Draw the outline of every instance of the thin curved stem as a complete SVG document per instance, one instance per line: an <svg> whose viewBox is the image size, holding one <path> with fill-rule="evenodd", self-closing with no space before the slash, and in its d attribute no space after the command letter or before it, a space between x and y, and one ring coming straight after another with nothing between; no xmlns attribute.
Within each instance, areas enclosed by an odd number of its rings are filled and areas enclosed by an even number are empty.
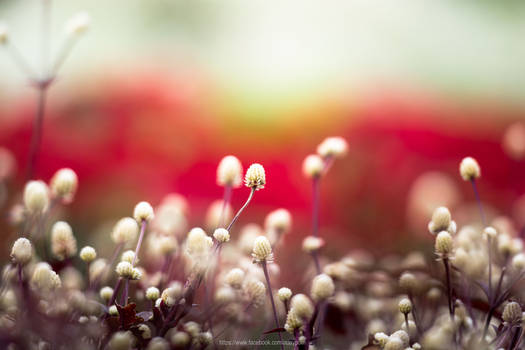
<svg viewBox="0 0 525 350"><path fill-rule="evenodd" d="M133 267L137 259L142 243L145 232L146 225L147 221L145 220L144 219L141 223L140 233L135 252L132 262L132 265Z"/></svg>
<svg viewBox="0 0 525 350"><path fill-rule="evenodd" d="M275 304L273 297L272 289L268 272L266 261L262 261L261 264L265 277L268 289L268 294L271 302L273 313L276 328L280 328L279 322L276 309ZM281 349L284 350L284 348L282 340L282 336L280 331L278 331Z"/></svg>
<svg viewBox="0 0 525 350"><path fill-rule="evenodd" d="M230 204L232 192L232 188L230 185L226 185L224 188L223 198L220 217L218 221L218 227L223 227L224 223L225 215L227 206Z"/></svg>
<svg viewBox="0 0 525 350"><path fill-rule="evenodd" d="M471 182L475 196L478 207L482 221L482 222L485 228L487 225L486 217L484 211L481 201L478 189L476 184L475 179L472 179Z"/></svg>
<svg viewBox="0 0 525 350"><path fill-rule="evenodd" d="M46 99L47 93L47 89L49 85L42 84L38 84L37 93L38 93L37 102L37 107L33 124L33 128L27 167L26 180L32 179L36 170L38 164L38 160L43 130L43 122L45 111Z"/></svg>
<svg viewBox="0 0 525 350"><path fill-rule="evenodd" d="M234 224L236 222L240 215L248 205L252 199L255 191L255 187L252 187L249 195L248 198L245 203L239 210L228 226L227 228L228 232Z"/></svg>

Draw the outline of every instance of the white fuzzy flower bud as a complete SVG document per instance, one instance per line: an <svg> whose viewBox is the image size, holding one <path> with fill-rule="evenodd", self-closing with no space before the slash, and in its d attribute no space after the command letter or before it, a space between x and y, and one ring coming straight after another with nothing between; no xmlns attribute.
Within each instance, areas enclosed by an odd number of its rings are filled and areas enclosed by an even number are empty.
<svg viewBox="0 0 525 350"><path fill-rule="evenodd" d="M348 145L346 141L341 137L327 137L322 143L317 146L317 152L320 156L324 158L329 158L331 157L340 158L347 154L348 149Z"/></svg>
<svg viewBox="0 0 525 350"><path fill-rule="evenodd" d="M135 219L138 223L142 223L144 221L149 222L147 221L151 221L154 217L154 212L152 207L148 202L142 201L137 204L134 209L134 215L133 215Z"/></svg>
<svg viewBox="0 0 525 350"><path fill-rule="evenodd" d="M88 13L84 12L80 12L71 17L66 24L65 30L68 35L73 36L79 36L85 33L88 29L91 23L91 19Z"/></svg>
<svg viewBox="0 0 525 350"><path fill-rule="evenodd" d="M321 176L324 169L324 163L323 159L319 156L314 154L311 154L306 157L303 162L302 166L302 170L305 177L310 178L317 178Z"/></svg>
<svg viewBox="0 0 525 350"><path fill-rule="evenodd" d="M161 337L155 337L150 341L146 350L169 350L170 348L169 342L163 338Z"/></svg>
<svg viewBox="0 0 525 350"><path fill-rule="evenodd" d="M244 271L239 268L234 268L227 273L225 277L225 282L230 286L235 289L240 289L242 285L244 278L245 274Z"/></svg>
<svg viewBox="0 0 525 350"><path fill-rule="evenodd" d="M505 322L509 324L520 322L522 318L522 310L520 305L516 302L508 302L505 306L503 312L502 317Z"/></svg>
<svg viewBox="0 0 525 350"><path fill-rule="evenodd" d="M66 203L72 201L77 189L78 185L78 178L75 172L71 169L67 168L64 168L57 171L52 178L50 182L51 193L55 197L63 199Z"/></svg>
<svg viewBox="0 0 525 350"><path fill-rule="evenodd" d="M446 231L441 231L437 236L435 242L435 252L443 258L447 258L452 252L453 248L453 241L451 235Z"/></svg>
<svg viewBox="0 0 525 350"><path fill-rule="evenodd" d="M27 264L32 258L33 251L31 243L28 239L24 238L18 238L14 243L11 252L11 257L14 263L18 264L23 265Z"/></svg>
<svg viewBox="0 0 525 350"><path fill-rule="evenodd" d="M495 228L491 226L488 226L483 230L483 234L485 237L493 239L497 237L497 232Z"/></svg>
<svg viewBox="0 0 525 350"><path fill-rule="evenodd" d="M263 304L265 299L266 288L264 284L257 280L250 280L244 285L244 289L251 303L256 307L257 307Z"/></svg>
<svg viewBox="0 0 525 350"><path fill-rule="evenodd" d="M327 299L333 295L335 290L335 286L333 281L331 277L326 274L321 274L316 276L313 280L311 290L311 296L314 301L318 301Z"/></svg>
<svg viewBox="0 0 525 350"><path fill-rule="evenodd" d="M197 323L193 321L189 321L184 324L184 330L189 333L192 337L197 337L198 335L201 331L201 326Z"/></svg>
<svg viewBox="0 0 525 350"><path fill-rule="evenodd" d="M24 191L24 204L26 208L30 213L35 214L39 214L43 212L47 209L49 202L49 191L47 185L43 181L37 180L39 181L29 181L26 185Z"/></svg>
<svg viewBox="0 0 525 350"><path fill-rule="evenodd" d="M402 350L404 349L403 342L399 337L394 337L390 336L388 340L384 347L384 350Z"/></svg>
<svg viewBox="0 0 525 350"><path fill-rule="evenodd" d="M128 250L124 252L123 252L121 256L121 261L130 262L128 263L133 264L133 261L135 257L135 252L132 250ZM138 257L137 258L134 263L138 263L139 260Z"/></svg>
<svg viewBox="0 0 525 350"><path fill-rule="evenodd" d="M523 253L519 253L514 256L512 260L512 265L515 269L520 270L521 270L525 269L525 254Z"/></svg>
<svg viewBox="0 0 525 350"><path fill-rule="evenodd" d="M117 244L123 244L135 240L138 234L139 229L136 220L130 217L126 217L119 220L114 227L111 236L112 240Z"/></svg>
<svg viewBox="0 0 525 350"><path fill-rule="evenodd" d="M213 244L212 238L208 236L203 229L197 227L192 229L188 234L186 241L186 249L189 254L195 257L204 256L208 254Z"/></svg>
<svg viewBox="0 0 525 350"><path fill-rule="evenodd" d="M108 344L109 350L129 350L132 348L133 340L133 335L129 332L119 331L115 333L114 333L111 339Z"/></svg>
<svg viewBox="0 0 525 350"><path fill-rule="evenodd" d="M89 263L96 259L97 255L96 251L93 247L89 246L85 246L87 247L82 248L79 254L80 258L84 261Z"/></svg>
<svg viewBox="0 0 525 350"><path fill-rule="evenodd" d="M170 343L177 349L186 347L189 343L190 341L190 337L187 332L180 331L174 332L170 339Z"/></svg>
<svg viewBox="0 0 525 350"><path fill-rule="evenodd" d="M92 262L89 267L89 272L90 280L95 280L102 277L102 274L105 273L107 266L107 262L104 258L99 258Z"/></svg>
<svg viewBox="0 0 525 350"><path fill-rule="evenodd" d="M153 301L157 300L159 298L160 294L160 292L158 288L154 287L149 287L146 291L146 299Z"/></svg>
<svg viewBox="0 0 525 350"><path fill-rule="evenodd" d="M56 289L61 287L61 281L59 276L51 268L49 264L45 263L38 263L33 270L33 274L31 279L31 283L36 290L41 291L48 292Z"/></svg>
<svg viewBox="0 0 525 350"><path fill-rule="evenodd" d="M400 276L399 281L399 287L403 290L409 292L414 292L418 285L418 280L412 273L406 272Z"/></svg>
<svg viewBox="0 0 525 350"><path fill-rule="evenodd" d="M175 253L178 249L178 244L177 240L174 236L170 235L168 236L162 235L155 238L155 243L157 244L159 253L163 255L170 255Z"/></svg>
<svg viewBox="0 0 525 350"><path fill-rule="evenodd" d="M151 329L145 324L140 324L138 327L138 331L140 332L143 339L151 339Z"/></svg>
<svg viewBox="0 0 525 350"><path fill-rule="evenodd" d="M220 243L224 243L229 241L230 240L230 236L229 231L223 228L217 228L214 232L213 237Z"/></svg>
<svg viewBox="0 0 525 350"><path fill-rule="evenodd" d="M324 244L324 240L318 237L312 236L308 236L303 240L302 244L302 248L304 252L308 253L312 253L319 250Z"/></svg>
<svg viewBox="0 0 525 350"><path fill-rule="evenodd" d="M264 189L266 183L266 179L265 172L263 166L257 163L253 163L248 169L245 176L245 183L246 187L252 188L256 190Z"/></svg>
<svg viewBox="0 0 525 350"><path fill-rule="evenodd" d="M255 261L260 262L270 260L272 260L272 248L270 243L268 239L264 236L260 236L255 239L253 247L252 255Z"/></svg>
<svg viewBox="0 0 525 350"><path fill-rule="evenodd" d="M238 158L234 156L230 155L226 156L221 160L217 169L217 184L220 186L229 186L233 188L241 187L242 181L242 165Z"/></svg>
<svg viewBox="0 0 525 350"><path fill-rule="evenodd" d="M302 319L298 316L295 309L291 308L288 312L285 325L284 327L286 331L292 334L293 334L295 329L300 329L303 325Z"/></svg>
<svg viewBox="0 0 525 350"><path fill-rule="evenodd" d="M377 344L382 348L385 346L389 339L389 336L383 332L379 332L374 334L374 339Z"/></svg>
<svg viewBox="0 0 525 350"><path fill-rule="evenodd" d="M445 207L439 207L434 210L431 221L428 226L430 233L436 234L442 231L447 231L453 235L456 231L456 223L451 220L451 215L449 210Z"/></svg>
<svg viewBox="0 0 525 350"><path fill-rule="evenodd" d="M314 307L311 301L306 295L302 294L297 294L292 297L291 302L291 306L295 311L296 315L300 318L304 320L309 320L312 316L314 311Z"/></svg>
<svg viewBox="0 0 525 350"><path fill-rule="evenodd" d="M403 314L407 314L411 312L412 308L412 304L408 298L404 298L402 299L401 299L398 305L399 309L399 311Z"/></svg>
<svg viewBox="0 0 525 350"><path fill-rule="evenodd" d="M131 279L132 278L134 273L134 269L131 263L127 261L122 261L117 264L117 265L115 270L120 277L125 278Z"/></svg>
<svg viewBox="0 0 525 350"><path fill-rule="evenodd" d="M408 347L410 343L410 339L409 335L406 331L402 330L399 330L395 332L389 337L398 337L403 343L403 348Z"/></svg>
<svg viewBox="0 0 525 350"><path fill-rule="evenodd" d="M236 297L236 293L235 292L232 288L228 287L222 287L216 290L214 297L214 300L220 304L226 304L235 301Z"/></svg>
<svg viewBox="0 0 525 350"><path fill-rule="evenodd" d="M173 306L182 295L182 291L183 291L181 283L177 281L172 282L170 286L163 291L161 297L163 301L166 305L170 307Z"/></svg>
<svg viewBox="0 0 525 350"><path fill-rule="evenodd" d="M70 257L74 256L77 252L77 243L72 230L71 226L67 223L63 221L57 221L53 226L51 230L51 248L53 253L59 260L63 260Z"/></svg>
<svg viewBox="0 0 525 350"><path fill-rule="evenodd" d="M109 315L113 316L117 316L119 315L118 310L116 306L117 305L113 305L109 307L108 311Z"/></svg>
<svg viewBox="0 0 525 350"><path fill-rule="evenodd" d="M284 302L290 299L292 295L292 291L289 288L283 287L278 290L278 298L283 302Z"/></svg>
<svg viewBox="0 0 525 350"><path fill-rule="evenodd" d="M466 157L461 161L459 170L460 172L461 177L466 181L471 181L480 177L481 173L480 167L476 160L474 158L470 157Z"/></svg>
<svg viewBox="0 0 525 350"><path fill-rule="evenodd" d="M113 288L109 287L110 286L106 286L102 288L101 287L99 294L101 299L107 302L108 301L110 300L112 296L114 291Z"/></svg>
<svg viewBox="0 0 525 350"><path fill-rule="evenodd" d="M265 228L267 232L276 232L281 234L285 234L290 231L292 222L292 218L290 212L286 209L281 208L271 212L266 216L265 221Z"/></svg>

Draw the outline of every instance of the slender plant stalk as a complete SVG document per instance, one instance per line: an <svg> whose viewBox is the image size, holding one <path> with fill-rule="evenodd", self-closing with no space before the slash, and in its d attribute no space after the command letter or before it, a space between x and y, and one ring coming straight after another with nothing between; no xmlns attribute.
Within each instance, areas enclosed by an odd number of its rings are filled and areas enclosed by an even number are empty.
<svg viewBox="0 0 525 350"><path fill-rule="evenodd" d="M45 110L47 90L48 87L41 84L38 84L37 92L38 96L37 103L37 107L33 124L33 128L31 141L27 168L26 181L32 179L36 170L38 164L38 160L43 130L43 122Z"/></svg>
<svg viewBox="0 0 525 350"><path fill-rule="evenodd" d="M122 278L119 278L116 283L111 299L109 300L107 305L108 307L114 304L119 292L122 285Z"/></svg>
<svg viewBox="0 0 525 350"><path fill-rule="evenodd" d="M318 237L319 233L319 211L320 189L320 177L315 177L312 182L312 195L313 199L312 204L312 234L314 237Z"/></svg>
<svg viewBox="0 0 525 350"><path fill-rule="evenodd" d="M222 200L221 212L220 217L218 223L218 227L223 227L224 223L225 215L227 206L230 204L232 192L232 188L230 185L226 185L224 188L223 201Z"/></svg>
<svg viewBox="0 0 525 350"><path fill-rule="evenodd" d="M142 243L145 232L146 224L146 220L143 220L141 223L140 233L135 252L132 262L132 265L133 267L137 259Z"/></svg>
<svg viewBox="0 0 525 350"><path fill-rule="evenodd" d="M265 277L268 289L268 292L272 307L273 314L276 327L276 328L280 328L279 322L275 305L273 297L272 289L268 272L266 261L262 261L261 264ZM280 331L278 331L279 338L280 342L280 346L282 350L284 350L284 346L282 340L282 336Z"/></svg>
<svg viewBox="0 0 525 350"><path fill-rule="evenodd" d="M234 217L228 226L227 229L229 231L235 222L236 222L240 215L248 205L251 201L253 197L255 190L255 188L251 188L250 194L249 194L248 198L244 204L239 210Z"/></svg>
<svg viewBox="0 0 525 350"><path fill-rule="evenodd" d="M454 312L452 300L452 290L451 283L450 268L448 258L444 258L443 261L445 267L446 277L446 285L447 289L448 303L449 313L452 320L454 319Z"/></svg>

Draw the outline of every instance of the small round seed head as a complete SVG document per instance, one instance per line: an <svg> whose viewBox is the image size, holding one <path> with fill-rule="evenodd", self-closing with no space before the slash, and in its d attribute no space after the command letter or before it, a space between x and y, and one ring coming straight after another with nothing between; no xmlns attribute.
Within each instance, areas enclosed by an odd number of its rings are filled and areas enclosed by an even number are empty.
<svg viewBox="0 0 525 350"><path fill-rule="evenodd" d="M213 337L211 333L211 332L206 331L208 332L201 332L198 336L198 340L199 344L205 346L211 344Z"/></svg>
<svg viewBox="0 0 525 350"><path fill-rule="evenodd" d="M113 288L109 287L110 286L106 286L102 288L101 287L99 294L101 299L105 301L109 301L110 300L112 296L114 291Z"/></svg>
<svg viewBox="0 0 525 350"><path fill-rule="evenodd" d="M289 288L283 287L278 290L278 298L283 302L287 301L291 298L292 294L292 292Z"/></svg>
<svg viewBox="0 0 525 350"><path fill-rule="evenodd" d="M399 286L403 291L412 292L417 288L418 284L417 277L416 279L415 275L409 272L405 272L400 276L399 281Z"/></svg>
<svg viewBox="0 0 525 350"><path fill-rule="evenodd" d="M139 229L136 220L130 217L126 217L119 220L114 227L111 236L112 240L117 244L123 244L135 240L138 234Z"/></svg>
<svg viewBox="0 0 525 350"><path fill-rule="evenodd" d="M398 305L399 309L399 310L402 314L406 314L410 313L412 309L412 305L409 299L408 298L405 298L401 299Z"/></svg>
<svg viewBox="0 0 525 350"><path fill-rule="evenodd" d="M79 12L69 19L66 25L65 30L68 35L73 36L79 36L85 33L88 29L91 23L91 18L87 12Z"/></svg>
<svg viewBox="0 0 525 350"><path fill-rule="evenodd" d="M331 277L326 274L321 274L316 276L313 280L311 290L311 296L314 301L318 301L327 299L333 295L335 290L335 286L333 281Z"/></svg>
<svg viewBox="0 0 525 350"><path fill-rule="evenodd" d="M175 281L170 284L170 286L163 291L161 297L165 304L170 307L173 306L182 295L183 288L181 283L177 281Z"/></svg>
<svg viewBox="0 0 525 350"><path fill-rule="evenodd" d="M518 322L520 322L522 318L522 310L520 305L516 302L508 302L505 306L503 312L502 317L504 321L510 324Z"/></svg>
<svg viewBox="0 0 525 350"><path fill-rule="evenodd" d="M114 333L108 345L110 350L127 350L131 349L133 342L133 337L130 332L119 331L115 333Z"/></svg>
<svg viewBox="0 0 525 350"><path fill-rule="evenodd" d="M33 214L39 214L43 212L47 209L49 202L49 191L47 185L43 181L37 180L39 181L29 181L26 185L24 191L24 205L28 211Z"/></svg>
<svg viewBox="0 0 525 350"><path fill-rule="evenodd" d="M122 261L118 263L116 267L116 271L119 276L123 278L131 278L133 277L134 269L131 263L127 261Z"/></svg>
<svg viewBox="0 0 525 350"><path fill-rule="evenodd" d="M319 156L315 154L311 154L306 157L303 162L302 166L302 170L305 177L310 178L317 178L321 176L324 169L324 163L323 159Z"/></svg>
<svg viewBox="0 0 525 350"><path fill-rule="evenodd" d="M238 158L231 155L227 155L221 160L217 169L217 184L220 186L229 186L235 188L241 187L242 181L242 165Z"/></svg>
<svg viewBox="0 0 525 350"><path fill-rule="evenodd" d="M174 254L178 249L178 242L175 236L171 235L157 235L159 236L155 237L155 242L158 248L159 253L163 255L167 255Z"/></svg>
<svg viewBox="0 0 525 350"><path fill-rule="evenodd" d="M175 347L180 349L185 347L189 344L190 340L190 337L188 333L182 331L178 331L174 333L173 334L170 339L170 343Z"/></svg>
<svg viewBox="0 0 525 350"><path fill-rule="evenodd" d="M265 187L266 181L265 171L262 165L257 163L253 163L248 169L245 175L245 186L257 190L263 189Z"/></svg>
<svg viewBox="0 0 525 350"><path fill-rule="evenodd" d="M437 236L435 242L435 248L436 254L437 254L443 258L447 258L452 253L453 247L453 241L451 235L446 231L441 231Z"/></svg>
<svg viewBox="0 0 525 350"><path fill-rule="evenodd" d="M108 311L109 315L113 316L117 316L119 315L118 310L116 306L117 305L113 305L109 307Z"/></svg>
<svg viewBox="0 0 525 350"><path fill-rule="evenodd" d="M217 289L214 296L214 300L220 304L225 304L233 302L236 298L236 294L234 290L230 287L225 286Z"/></svg>
<svg viewBox="0 0 525 350"><path fill-rule="evenodd" d="M291 306L295 311L298 317L304 320L309 320L313 314L314 310L314 306L310 300L306 295L302 294L297 294L292 297L291 302Z"/></svg>
<svg viewBox="0 0 525 350"><path fill-rule="evenodd" d="M495 228L491 226L487 226L489 227L485 227L483 231L483 234L485 237L493 239L497 237L497 232Z"/></svg>
<svg viewBox="0 0 525 350"><path fill-rule="evenodd" d="M281 208L271 212L266 216L265 221L265 227L266 231L270 232L271 231L280 233L285 234L290 231L292 222L292 218L290 212L285 209Z"/></svg>
<svg viewBox="0 0 525 350"><path fill-rule="evenodd" d="M77 243L72 230L71 226L67 223L63 221L57 221L53 226L51 232L51 246L53 254L60 260L63 260L70 257L74 256L77 252Z"/></svg>
<svg viewBox="0 0 525 350"><path fill-rule="evenodd" d="M186 242L186 249L189 255L197 257L204 256L208 254L213 244L212 238L208 236L203 229L197 227L190 230L187 237Z"/></svg>
<svg viewBox="0 0 525 350"><path fill-rule="evenodd" d="M134 215L133 215L135 219L138 223L142 223L144 221L149 222L147 221L151 221L154 217L154 212L152 207L148 202L142 201L135 206L134 211Z"/></svg>
<svg viewBox="0 0 525 350"><path fill-rule="evenodd" d="M294 330L299 329L303 326L303 323L301 319L297 314L295 309L291 308L287 313L286 322L284 327L286 331L292 334L294 333Z"/></svg>
<svg viewBox="0 0 525 350"><path fill-rule="evenodd" d="M395 336L396 337L390 336L387 342L384 347L384 350L402 350L404 349L403 342L399 337Z"/></svg>
<svg viewBox="0 0 525 350"><path fill-rule="evenodd" d="M312 253L319 250L324 244L324 240L318 237L312 236L308 236L303 240L302 244L302 248L304 252L308 253Z"/></svg>
<svg viewBox="0 0 525 350"><path fill-rule="evenodd" d="M389 336L383 332L379 332L374 334L374 339L377 344L382 348L385 346L389 339Z"/></svg>
<svg viewBox="0 0 525 350"><path fill-rule="evenodd" d="M89 268L89 272L90 280L94 280L102 277L102 274L105 273L107 266L107 262L106 260L102 258L98 258L90 264Z"/></svg>
<svg viewBox="0 0 525 350"><path fill-rule="evenodd" d="M252 252L252 255L255 261L260 262L270 260L272 260L272 248L270 243L268 239L264 236L260 236L255 239Z"/></svg>
<svg viewBox="0 0 525 350"><path fill-rule="evenodd" d="M143 339L151 339L151 329L145 324L140 324L138 327L138 331L140 332Z"/></svg>
<svg viewBox="0 0 525 350"><path fill-rule="evenodd" d="M5 24L1 23L0 24L0 45L4 45L7 43L9 36L9 32L8 28Z"/></svg>
<svg viewBox="0 0 525 350"><path fill-rule="evenodd" d="M341 137L328 137L318 145L317 150L317 154L324 158L328 158L332 157L339 158L345 156L348 150L348 145L346 141Z"/></svg>
<svg viewBox="0 0 525 350"><path fill-rule="evenodd" d="M520 270L521 270L525 269L525 254L523 253L519 253L514 256L512 260L512 265L515 269Z"/></svg>
<svg viewBox="0 0 525 350"><path fill-rule="evenodd" d="M14 263L18 264L23 265L27 264L32 258L33 251L31 243L28 239L24 238L18 238L13 245L10 256Z"/></svg>
<svg viewBox="0 0 525 350"><path fill-rule="evenodd" d="M154 287L150 287L146 290L146 294L145 295L148 300L154 301L158 299L160 295L160 292L158 288Z"/></svg>
<svg viewBox="0 0 525 350"><path fill-rule="evenodd" d="M35 289L40 290L47 292L54 290L61 287L61 281L59 276L51 268L49 264L45 263L38 263L34 269L33 274L31 279L31 283Z"/></svg>
<svg viewBox="0 0 525 350"><path fill-rule="evenodd" d="M481 173L480 167L476 160L474 158L470 157L466 157L461 161L459 169L461 177L466 181L471 181L480 177Z"/></svg>
<svg viewBox="0 0 525 350"><path fill-rule="evenodd" d="M130 262L128 263L132 264L135 257L135 252L132 250L128 250L124 252L123 252L121 256L121 261ZM136 264L139 261L137 256L137 258L135 261Z"/></svg>
<svg viewBox="0 0 525 350"><path fill-rule="evenodd" d="M265 285L261 282L257 280L252 280L247 281L244 286L244 290L248 297L251 303L256 307L257 307L263 304L265 299L266 289Z"/></svg>
<svg viewBox="0 0 525 350"><path fill-rule="evenodd" d="M185 331L189 333L192 337L197 337L198 335L201 331L201 326L197 323L193 321L188 321L190 322L186 322L183 327Z"/></svg>
<svg viewBox="0 0 525 350"><path fill-rule="evenodd" d="M150 341L146 350L169 350L170 348L168 341L161 337L155 337Z"/></svg>
<svg viewBox="0 0 525 350"><path fill-rule="evenodd" d="M214 232L213 237L220 243L224 243L229 241L230 239L230 235L228 231L224 228L217 228Z"/></svg>
<svg viewBox="0 0 525 350"><path fill-rule="evenodd" d="M228 272L225 277L225 282L230 286L235 289L240 289L242 286L243 281L245 276L245 274L243 270L239 268L234 268Z"/></svg>
<svg viewBox="0 0 525 350"><path fill-rule="evenodd" d="M80 258L84 261L89 263L95 260L97 256L96 250L92 247L90 246L86 246L82 248L79 254Z"/></svg>
<svg viewBox="0 0 525 350"><path fill-rule="evenodd" d="M436 234L442 231L448 231L451 233L455 233L456 229L456 225L454 221L451 220L451 215L449 210L445 207L439 207L434 210L431 221L428 226L429 230L432 234Z"/></svg>
<svg viewBox="0 0 525 350"><path fill-rule="evenodd" d="M67 168L64 168L59 170L55 173L51 179L50 184L51 192L54 197L59 198L65 201L66 203L71 202L76 192L78 185L78 178L75 172L71 169Z"/></svg>

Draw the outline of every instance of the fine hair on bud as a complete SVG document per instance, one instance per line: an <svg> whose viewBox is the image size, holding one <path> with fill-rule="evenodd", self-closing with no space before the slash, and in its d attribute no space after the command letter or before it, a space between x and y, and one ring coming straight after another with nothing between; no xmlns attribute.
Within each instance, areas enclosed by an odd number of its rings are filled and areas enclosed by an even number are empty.
<svg viewBox="0 0 525 350"><path fill-rule="evenodd" d="M227 155L221 160L217 169L217 184L220 186L228 186L233 188L237 188L241 186L242 182L242 165L238 158L231 155Z"/></svg>
<svg viewBox="0 0 525 350"><path fill-rule="evenodd" d="M245 186L257 190L264 189L266 182L266 178L265 171L262 165L257 163L251 164L246 172L245 177Z"/></svg>
<svg viewBox="0 0 525 350"><path fill-rule="evenodd" d="M471 181L476 179L480 177L481 176L481 172L480 167L478 163L474 158L470 157L466 157L461 161L459 169L461 177L466 181Z"/></svg>

